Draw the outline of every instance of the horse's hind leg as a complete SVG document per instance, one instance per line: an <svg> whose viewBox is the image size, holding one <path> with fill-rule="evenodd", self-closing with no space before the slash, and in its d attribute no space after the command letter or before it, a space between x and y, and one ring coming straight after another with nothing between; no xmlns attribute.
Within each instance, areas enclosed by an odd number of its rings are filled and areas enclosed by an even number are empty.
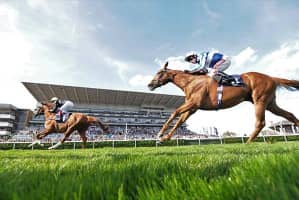
<svg viewBox="0 0 299 200"><path fill-rule="evenodd" d="M87 138L86 135L86 130L80 130L79 133L81 137L83 143L82 144L82 148L85 149L86 147Z"/></svg>
<svg viewBox="0 0 299 200"><path fill-rule="evenodd" d="M251 143L257 136L260 132L265 126L265 109L266 107L264 103L257 103L253 106L255 106L255 111L256 119L255 128L253 132L250 136L248 140L247 139L247 143Z"/></svg>
<svg viewBox="0 0 299 200"><path fill-rule="evenodd" d="M74 126L72 126L68 128L64 134L64 135L63 139L54 145L48 148L49 149L54 149L58 147L64 143L65 141L75 129Z"/></svg>
<svg viewBox="0 0 299 200"><path fill-rule="evenodd" d="M267 111L268 110L274 114L279 116L283 117L292 122L297 126L299 126L299 120L294 116L295 115L281 108L277 105L275 101L274 101L267 107Z"/></svg>

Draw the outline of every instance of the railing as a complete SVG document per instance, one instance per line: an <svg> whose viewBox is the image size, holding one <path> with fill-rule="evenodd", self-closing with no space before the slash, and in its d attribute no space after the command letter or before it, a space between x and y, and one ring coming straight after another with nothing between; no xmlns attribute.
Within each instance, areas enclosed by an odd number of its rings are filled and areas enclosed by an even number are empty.
<svg viewBox="0 0 299 200"><path fill-rule="evenodd" d="M162 146L174 146L197 145L220 144L245 143L248 137L220 137L216 138L183 138L185 139L178 138L167 141L162 144ZM135 147L133 148L142 147L157 147L161 146L156 143L157 140L151 139L135 139L133 140L112 140L90 141L87 142L87 148L91 148L110 147L114 148L121 147ZM291 141L299 141L299 134L294 134L290 135L283 135L261 136L257 137L254 142L263 142L272 143L280 141L286 142ZM27 146L32 142L0 142L0 149L29 149ZM66 141L63 145L58 148L62 149L76 149L81 148L82 141ZM43 146L36 145L30 149L45 149L55 144L54 140L53 142L42 142Z"/></svg>

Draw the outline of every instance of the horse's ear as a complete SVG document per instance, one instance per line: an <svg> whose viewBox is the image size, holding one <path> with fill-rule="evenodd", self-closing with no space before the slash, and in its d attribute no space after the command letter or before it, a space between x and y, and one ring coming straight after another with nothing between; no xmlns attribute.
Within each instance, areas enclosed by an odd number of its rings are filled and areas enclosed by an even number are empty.
<svg viewBox="0 0 299 200"><path fill-rule="evenodd" d="M167 70L168 64L169 64L168 61L167 61L164 66L163 69L166 70Z"/></svg>

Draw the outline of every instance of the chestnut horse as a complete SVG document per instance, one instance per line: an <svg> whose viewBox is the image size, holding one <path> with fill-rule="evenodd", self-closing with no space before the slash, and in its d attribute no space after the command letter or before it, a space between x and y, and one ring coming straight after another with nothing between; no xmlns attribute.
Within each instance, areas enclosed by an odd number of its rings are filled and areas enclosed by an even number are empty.
<svg viewBox="0 0 299 200"><path fill-rule="evenodd" d="M89 126L94 125L99 125L105 133L106 132L108 131L108 126L104 125L100 120L95 117L86 115L81 113L72 113L71 115L65 123L60 123L58 124L55 119L55 113L50 112L51 107L52 109L52 104L50 103L38 103L37 106L34 111L34 115L37 116L43 114L44 114L45 121L44 125L45 129L36 135L36 140L31 144L28 146L30 147L36 144L40 144L40 140L46 136L51 133L64 133L64 137L56 144L50 147L49 148L49 149L53 149L58 147L59 146L64 143L65 140L69 137L72 132L77 131L78 131L79 134L83 142L82 148L86 148L86 140L87 142L86 132Z"/></svg>
<svg viewBox="0 0 299 200"><path fill-rule="evenodd" d="M157 88L171 82L181 89L182 89L185 94L185 103L175 110L159 132L158 136L162 142L171 138L177 128L187 120L189 116L199 109L206 110L215 110L229 108L234 106L244 101L249 101L254 104L256 121L254 130L247 141L248 144L253 141L265 126L265 109L276 115L283 117L292 122L297 126L299 126L299 121L293 114L279 107L276 103L276 99L275 92L278 86L282 86L288 88L292 87L298 90L299 88L299 81L295 80L290 80L272 77L261 73L251 72L240 74L245 84L245 87L235 87L225 86L223 89L222 103L218 106L217 99L217 91L218 83L208 76L206 75L193 75L176 70L167 69L168 63L166 63L163 69L159 70L153 79L148 85L149 89L152 91ZM178 115L179 118L175 125L168 134L163 137L164 132L168 129L170 124Z"/></svg>

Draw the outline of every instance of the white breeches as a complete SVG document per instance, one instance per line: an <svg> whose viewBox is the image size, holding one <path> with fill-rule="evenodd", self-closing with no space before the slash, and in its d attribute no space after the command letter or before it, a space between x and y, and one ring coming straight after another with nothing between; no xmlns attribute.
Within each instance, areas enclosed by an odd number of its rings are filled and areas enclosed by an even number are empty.
<svg viewBox="0 0 299 200"><path fill-rule="evenodd" d="M64 104L60 109L63 113L67 113L72 109L74 105L73 102L67 100L67 102L66 100Z"/></svg>

